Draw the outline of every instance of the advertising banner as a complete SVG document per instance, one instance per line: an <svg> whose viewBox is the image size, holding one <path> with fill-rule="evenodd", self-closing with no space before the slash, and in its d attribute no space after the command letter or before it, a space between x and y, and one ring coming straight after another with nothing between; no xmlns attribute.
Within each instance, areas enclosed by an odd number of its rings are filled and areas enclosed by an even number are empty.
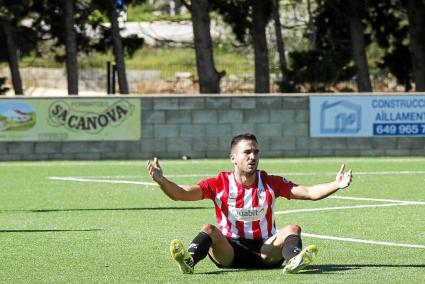
<svg viewBox="0 0 425 284"><path fill-rule="evenodd" d="M347 95L343 96L310 96L310 137L414 137L425 136L425 96L413 96L409 95L401 96L378 96L374 95L362 96L356 96Z"/></svg>
<svg viewBox="0 0 425 284"><path fill-rule="evenodd" d="M0 141L59 141L132 140L139 140L141 136L140 100L123 98L111 99L64 98L44 99L32 99L0 100Z"/></svg>

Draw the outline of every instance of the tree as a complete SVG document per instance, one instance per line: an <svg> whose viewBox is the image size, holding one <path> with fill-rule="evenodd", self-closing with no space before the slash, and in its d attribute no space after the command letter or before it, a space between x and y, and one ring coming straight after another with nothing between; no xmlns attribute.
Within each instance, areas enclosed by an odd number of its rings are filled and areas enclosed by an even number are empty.
<svg viewBox="0 0 425 284"><path fill-rule="evenodd" d="M0 41L4 44L0 48L4 51L0 53L0 61L7 61L8 63L12 79L12 82L15 94L20 95L24 94L19 68L19 51L23 54L28 53L35 48L34 33L32 30L21 25L21 21L27 16L29 11L30 1L24 0L0 0ZM25 41L20 37L18 36L25 36Z"/></svg>
<svg viewBox="0 0 425 284"><path fill-rule="evenodd" d="M377 65L382 69L387 69L390 73L394 75L398 83L404 85L406 91L411 90L412 64L408 43L408 26L405 24L407 19L406 18L405 8L402 2L398 0L393 1L369 1L367 19L372 28L372 35L375 41L383 51L381 62Z"/></svg>
<svg viewBox="0 0 425 284"><path fill-rule="evenodd" d="M410 42L409 46L411 55L411 59L413 68L413 76L415 83L416 87L416 91L425 91L425 2L421 0L407 0L407 4L406 6L409 23L409 38Z"/></svg>
<svg viewBox="0 0 425 284"><path fill-rule="evenodd" d="M74 28L75 24L74 17L74 0L63 0L64 21L65 37L66 61L67 76L68 92L69 95L78 95L78 74L77 53L77 49L76 36Z"/></svg>
<svg viewBox="0 0 425 284"><path fill-rule="evenodd" d="M9 88L4 86L6 79L5 77L0 77L0 95L6 93L9 89Z"/></svg>
<svg viewBox="0 0 425 284"><path fill-rule="evenodd" d="M355 69L352 65L352 50L350 44L351 40L350 35L349 26L345 17L341 15L340 7L336 6L334 0L317 1L317 6L311 16L308 32L314 29L314 42L311 42L310 48L304 50L300 49L290 53L291 67L288 76L289 81L292 88L299 91L320 92L331 91L331 86L339 82L351 79L355 73Z"/></svg>
<svg viewBox="0 0 425 284"><path fill-rule="evenodd" d="M122 43L118 21L118 17L116 4L114 0L103 0L103 4L106 9L106 13L110 21L111 27L113 47L113 52L115 57L115 61L117 69L118 81L119 86L119 90L121 94L129 94L128 82L127 81L125 64L124 55L124 51Z"/></svg>
<svg viewBox="0 0 425 284"><path fill-rule="evenodd" d="M78 52L82 50L87 50L88 36L86 32L87 22L90 10L86 9L87 2L81 0L77 1L71 0L40 0L33 2L31 9L35 12L32 16L33 22L33 29L39 30L39 38L45 40L50 40L52 43L51 50L55 52L55 60L59 62L66 62L67 83L68 95L78 95L78 62L77 60ZM65 53L62 52L64 46L65 48Z"/></svg>
<svg viewBox="0 0 425 284"><path fill-rule="evenodd" d="M219 0L214 2L214 10L218 11L222 16L225 22L231 26L235 35L237 40L242 43L248 42L253 46L255 59L255 93L268 93L270 89L269 63L266 33L266 26L271 18L272 5L271 0L265 0L261 1L253 0L246 1L234 0Z"/></svg>
<svg viewBox="0 0 425 284"><path fill-rule="evenodd" d="M282 27L280 19L279 4L279 0L272 0L273 8L272 12L275 30L277 47L279 55L279 65L281 70L282 76L284 76L288 70L286 57L285 54L285 45L283 40L282 31Z"/></svg>
<svg viewBox="0 0 425 284"><path fill-rule="evenodd" d="M367 44L363 30L364 29L362 21L366 12L366 5L364 0L353 0L348 2L341 0L324 0L320 5L325 9L331 9L330 14L341 19L339 22L347 26L347 30L349 35L352 59L354 61L356 72L357 87L359 92L372 92L372 86L370 81L368 63L366 53L366 44ZM328 28L339 28L334 26ZM320 24L326 24L325 22Z"/></svg>
<svg viewBox="0 0 425 284"><path fill-rule="evenodd" d="M120 94L129 94L129 90L124 57L125 53L125 46L128 42L130 55L132 55L136 49L143 44L143 40L135 37L133 38L122 39L120 32L120 28L118 20L118 9L123 9L124 4L123 0L93 0L93 8L97 9L106 14L110 22L110 34L108 31L104 33L104 36L110 35L112 43L115 62L117 70L119 89ZM146 0L129 0L124 2L128 5L136 3L142 3ZM99 44L103 46L103 50L107 49L105 45L108 42L104 37L103 42ZM96 48L100 48L98 44Z"/></svg>
<svg viewBox="0 0 425 284"><path fill-rule="evenodd" d="M0 18L0 23L3 41L6 47L7 54L7 58L12 79L13 89L14 87L15 94L19 95L23 95L22 81L19 70L19 62L18 51L17 46L15 41L13 28L10 22L5 18Z"/></svg>
<svg viewBox="0 0 425 284"><path fill-rule="evenodd" d="M270 5L267 5L266 1L251 0L252 14L251 34L252 38L252 43L254 47L255 61L255 93L270 93L270 79L268 50L266 34L266 26L270 18Z"/></svg>
<svg viewBox="0 0 425 284"><path fill-rule="evenodd" d="M359 92L372 92L372 87L370 79L369 72L368 63L366 53L366 45L364 37L362 21L363 15L365 12L365 4L363 0L353 0L343 4L348 6L347 18L349 22L352 49L353 57L355 63L357 76L357 84Z"/></svg>
<svg viewBox="0 0 425 284"><path fill-rule="evenodd" d="M196 0L191 2L191 4L185 1L181 1L189 10L191 12L194 37L194 42L196 57L197 70L199 79L200 93L220 93L220 80L225 75L225 71L218 72L215 66L213 54L213 46L210 31L210 18L209 14L211 6L210 0Z"/></svg>

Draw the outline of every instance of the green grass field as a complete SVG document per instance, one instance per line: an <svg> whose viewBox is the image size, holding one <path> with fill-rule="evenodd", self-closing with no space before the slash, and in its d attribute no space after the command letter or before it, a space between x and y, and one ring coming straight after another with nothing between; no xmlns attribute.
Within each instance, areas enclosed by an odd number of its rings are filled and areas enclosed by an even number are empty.
<svg viewBox="0 0 425 284"><path fill-rule="evenodd" d="M197 202L175 202L167 198L158 187L142 183L151 181L145 170L145 161L29 162L1 162L0 208L0 282L9 283L290 283L425 283L425 158L317 158L311 159L262 159L259 167L271 173L280 174L295 182L308 185L332 180L343 161L353 170L354 176L351 188L337 192L337 197L314 202L278 200L276 209L279 213L276 218L278 228L290 223L297 223L304 229L304 245L315 244L319 247L319 254L314 264L302 273L295 275L283 275L281 270L244 270L218 269L207 259L198 264L194 275L181 275L169 255L169 242L176 237L188 244L204 223L215 223L213 204L209 200ZM205 177L215 176L218 171L232 169L228 160L166 160L162 162L164 173L179 184L193 184Z"/></svg>

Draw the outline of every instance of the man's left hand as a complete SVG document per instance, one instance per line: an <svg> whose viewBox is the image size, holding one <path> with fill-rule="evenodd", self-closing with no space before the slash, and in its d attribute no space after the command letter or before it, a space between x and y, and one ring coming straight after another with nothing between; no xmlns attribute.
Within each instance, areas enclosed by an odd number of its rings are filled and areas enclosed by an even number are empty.
<svg viewBox="0 0 425 284"><path fill-rule="evenodd" d="M348 187L350 185L352 178L352 173L351 168L348 172L344 172L345 168L345 164L342 164L342 165L338 173L337 173L335 181L337 185L340 189Z"/></svg>

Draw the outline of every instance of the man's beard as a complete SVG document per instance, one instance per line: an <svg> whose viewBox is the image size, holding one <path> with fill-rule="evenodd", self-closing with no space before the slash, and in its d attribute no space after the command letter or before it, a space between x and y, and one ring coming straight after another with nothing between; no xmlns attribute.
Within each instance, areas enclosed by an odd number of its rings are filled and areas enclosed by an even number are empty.
<svg viewBox="0 0 425 284"><path fill-rule="evenodd" d="M248 176L251 176L255 174L257 170L258 165L254 165L256 166L251 167L253 168L249 167L246 172Z"/></svg>

